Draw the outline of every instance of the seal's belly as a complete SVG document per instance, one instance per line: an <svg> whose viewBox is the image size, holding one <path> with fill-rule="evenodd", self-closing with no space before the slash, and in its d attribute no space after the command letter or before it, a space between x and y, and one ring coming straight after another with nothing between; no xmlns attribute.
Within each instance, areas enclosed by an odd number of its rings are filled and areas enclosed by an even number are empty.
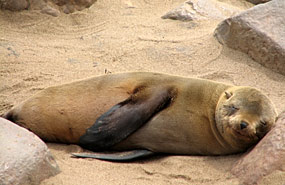
<svg viewBox="0 0 285 185"><path fill-rule="evenodd" d="M122 150L131 149L136 149L141 148L150 150L155 152L170 153L182 154L201 155L218 155L222 154L226 152L217 140L211 130L208 119L202 116L192 116L189 120L189 115L186 111L182 112L172 111L176 109L172 109L169 111L165 111L160 113L154 117L145 125L123 141L115 146L114 149Z"/></svg>

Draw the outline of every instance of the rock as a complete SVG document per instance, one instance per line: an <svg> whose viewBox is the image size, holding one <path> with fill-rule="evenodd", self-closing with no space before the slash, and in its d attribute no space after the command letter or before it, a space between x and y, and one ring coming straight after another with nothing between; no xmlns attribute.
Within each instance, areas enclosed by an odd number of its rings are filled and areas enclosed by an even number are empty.
<svg viewBox="0 0 285 185"><path fill-rule="evenodd" d="M256 61L265 66L275 71L280 73L285 74L285 4L285 0L274 0L267 3L254 6L254 7L236 16L227 19L221 22L216 29L214 34L220 43L225 44L229 47L242 51L246 53Z"/></svg>
<svg viewBox="0 0 285 185"><path fill-rule="evenodd" d="M246 0L249 2L254 4L258 4L265 3L270 1L272 0Z"/></svg>
<svg viewBox="0 0 285 185"><path fill-rule="evenodd" d="M46 6L45 7L41 9L41 13L42 13L54 16L55 17L59 16L60 14L59 10L53 8L48 5Z"/></svg>
<svg viewBox="0 0 285 185"><path fill-rule="evenodd" d="M44 142L31 132L3 118L0 118L0 167L0 185L22 185L39 184L43 180L47 178L55 175L60 172L59 168Z"/></svg>
<svg viewBox="0 0 285 185"><path fill-rule="evenodd" d="M67 14L72 13L76 11L80 11L86 8L88 8L97 0L48 0L51 2L57 5L63 12Z"/></svg>
<svg viewBox="0 0 285 185"><path fill-rule="evenodd" d="M185 3L178 7L170 11L161 17L163 19L169 19L185 21L193 21L191 20L196 19L196 12L193 10L191 5L187 2L185 2Z"/></svg>
<svg viewBox="0 0 285 185"><path fill-rule="evenodd" d="M225 3L213 0L190 0L183 3L183 4L176 8L170 11L161 17L161 18L166 19L171 19L175 20L188 21L204 19L224 19L232 15L239 13L241 10L238 8Z"/></svg>
<svg viewBox="0 0 285 185"><path fill-rule="evenodd" d="M29 7L29 4L27 0L0 0L0 7L1 9L5 9L13 11L18 11L26 9Z"/></svg>
<svg viewBox="0 0 285 185"><path fill-rule="evenodd" d="M265 176L271 173L276 170L281 170L285 171L285 112L280 114L275 126L255 147L255 148L237 162L231 171L233 175L239 178L243 184L248 185L256 184Z"/></svg>
<svg viewBox="0 0 285 185"><path fill-rule="evenodd" d="M41 10L47 6L47 4L46 0L30 0L30 2L29 9L32 10Z"/></svg>
<svg viewBox="0 0 285 185"><path fill-rule="evenodd" d="M42 14L43 13L54 16L55 17L59 16L61 11L67 14L72 13L76 11L80 11L86 8L88 8L97 0L0 0L0 8L14 11L18 11L26 9L33 10L40 10Z"/></svg>

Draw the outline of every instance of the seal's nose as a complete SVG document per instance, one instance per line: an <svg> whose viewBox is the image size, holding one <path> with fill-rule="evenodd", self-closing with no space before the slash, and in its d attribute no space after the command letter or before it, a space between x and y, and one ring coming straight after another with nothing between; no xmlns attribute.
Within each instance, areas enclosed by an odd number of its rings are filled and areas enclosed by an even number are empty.
<svg viewBox="0 0 285 185"><path fill-rule="evenodd" d="M242 129L247 128L248 124L246 122L242 121L241 120L240 127Z"/></svg>

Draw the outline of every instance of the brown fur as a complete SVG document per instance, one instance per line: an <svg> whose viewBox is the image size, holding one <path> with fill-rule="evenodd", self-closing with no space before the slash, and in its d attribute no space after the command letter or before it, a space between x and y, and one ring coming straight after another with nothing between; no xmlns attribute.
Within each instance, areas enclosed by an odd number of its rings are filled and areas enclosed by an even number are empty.
<svg viewBox="0 0 285 185"><path fill-rule="evenodd" d="M11 110L4 116L29 129L46 141L69 143L78 143L79 139L98 117L116 104L123 101L136 92L146 88L148 93L153 89L166 86L175 89L176 94L170 106L158 113L141 128L112 148L121 150L126 149L144 148L156 152L183 154L218 155L242 152L255 143L270 129L277 115L274 107L270 100L258 90L248 87L238 87L206 80L191 78L186 78L155 73L125 73L113 75L105 75L54 87L50 87L37 94ZM240 128L240 121L245 121L249 125L244 129ZM231 107L233 104L240 110L237 111Z"/></svg>

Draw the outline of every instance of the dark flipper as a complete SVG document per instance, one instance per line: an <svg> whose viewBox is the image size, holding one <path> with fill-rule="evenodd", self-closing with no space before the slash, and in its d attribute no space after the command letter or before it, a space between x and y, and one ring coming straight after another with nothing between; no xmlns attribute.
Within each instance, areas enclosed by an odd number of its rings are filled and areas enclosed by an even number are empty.
<svg viewBox="0 0 285 185"><path fill-rule="evenodd" d="M148 150L134 150L130 151L123 152L109 153L73 153L72 155L73 157L82 158L92 158L109 161L128 161L132 160L149 156L154 155L154 152L152 152Z"/></svg>
<svg viewBox="0 0 285 185"><path fill-rule="evenodd" d="M129 98L122 102L114 106L109 110L98 118L93 126L90 127L83 136L80 137L79 144L84 148L94 151L103 151L108 149L121 141L137 130L139 128L158 112L162 110L168 106L173 98L174 94L173 88L165 87L154 89L142 88L135 91Z"/></svg>

